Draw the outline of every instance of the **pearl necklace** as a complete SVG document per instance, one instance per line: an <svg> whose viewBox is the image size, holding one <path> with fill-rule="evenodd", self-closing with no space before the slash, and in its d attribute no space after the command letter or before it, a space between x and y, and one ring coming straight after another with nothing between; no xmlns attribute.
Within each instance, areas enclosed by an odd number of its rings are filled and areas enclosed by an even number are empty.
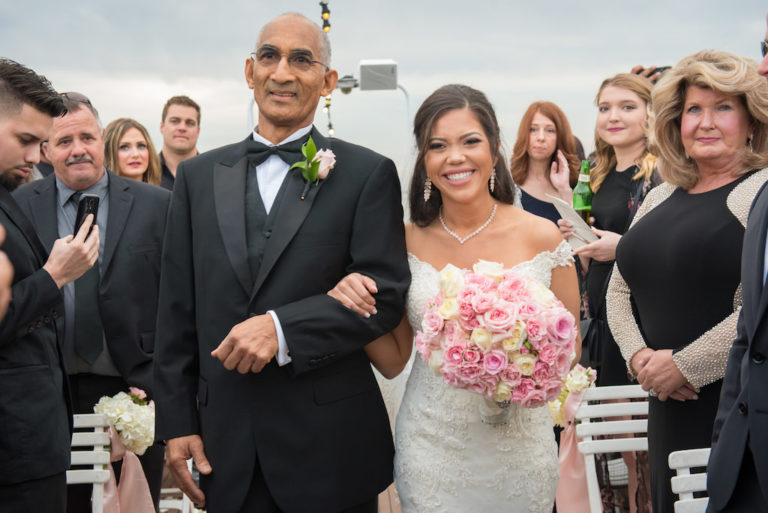
<svg viewBox="0 0 768 513"><path fill-rule="evenodd" d="M458 241L462 245L470 239L474 237L484 230L494 219L497 208L497 204L494 204L492 211L489 217L481 226L471 233L466 236L462 238L455 232L448 228L443 218L441 209L439 213L439 219L442 226L446 232Z"/></svg>

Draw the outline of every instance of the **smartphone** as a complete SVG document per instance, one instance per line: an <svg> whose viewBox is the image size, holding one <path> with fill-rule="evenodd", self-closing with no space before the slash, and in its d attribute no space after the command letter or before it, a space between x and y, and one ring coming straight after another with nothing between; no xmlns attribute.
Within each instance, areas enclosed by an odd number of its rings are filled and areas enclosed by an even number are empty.
<svg viewBox="0 0 768 513"><path fill-rule="evenodd" d="M73 235L77 235L80 228L88 214L93 214L93 222L91 227L96 224L99 202L99 197L95 195L84 195L81 196L78 206L74 227L74 231ZM89 229L89 232L86 236L91 234Z"/></svg>

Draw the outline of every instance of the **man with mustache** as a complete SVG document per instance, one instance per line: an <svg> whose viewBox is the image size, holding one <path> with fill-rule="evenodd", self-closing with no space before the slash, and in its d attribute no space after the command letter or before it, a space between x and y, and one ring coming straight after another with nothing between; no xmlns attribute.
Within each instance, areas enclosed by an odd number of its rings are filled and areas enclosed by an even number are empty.
<svg viewBox="0 0 768 513"><path fill-rule="evenodd" d="M331 93L337 83L337 72L330 69L330 44L324 31L302 15L289 12L264 26L254 50L245 60L245 78L258 106L258 126L243 140L182 162L178 169L164 247L156 357L157 438L167 440L167 463L182 489L197 503L205 502L210 512L375 513L378 493L392 483L393 443L384 403L363 347L401 322L409 279L398 177L393 161L364 148L323 136L312 124L320 98ZM378 285L377 314L364 319L325 293L350 271L372 276ZM293 164L305 160L300 147L311 139L317 147L335 153L335 168L309 181ZM201 473L199 489L193 482L184 460L193 456Z"/></svg>
<svg viewBox="0 0 768 513"><path fill-rule="evenodd" d="M71 407L65 369L60 355L57 325L63 313L61 288L78 278L92 266L98 255L98 227L86 238L92 219L86 219L83 229L74 238L70 232L60 238L55 236L46 251L35 232L35 228L9 193L25 180L40 157L40 143L48 138L53 118L66 111L62 100L45 78L9 59L0 58L0 222L5 228L5 240L2 247L14 269L11 300L6 313L0 324L0 510L5 511L31 511L47 513L63 513L66 491L65 471L70 465Z"/></svg>
<svg viewBox="0 0 768 513"><path fill-rule="evenodd" d="M708 468L707 486L709 495L708 513L730 513L768 511L768 393L768 361L768 285L766 281L768 266L768 188L764 185L753 201L746 228L742 254L741 275L743 302L737 326L737 336L730 351L722 387L718 410L713 429L713 443ZM768 80L768 29L761 44L762 60L756 70ZM751 151L752 143L748 139L747 145Z"/></svg>
<svg viewBox="0 0 768 513"><path fill-rule="evenodd" d="M42 147L54 167L54 174L21 187L14 193L14 197L37 231L44 246L49 249L56 239L72 233L80 197L84 195L97 196L99 200L96 218L98 258L92 269L75 282L63 287L64 321L62 352L68 370L74 413L92 413L94 404L104 395L111 396L132 386L144 389L151 399L153 386L152 369L161 251L170 193L164 189L118 176L105 169L103 131L96 110L87 98L78 93L63 93L62 98L68 114L54 120L49 139ZM141 458L156 506L158 502L163 462L163 449L153 445ZM69 487L68 510L74 512L90 511L90 485L77 485Z"/></svg>

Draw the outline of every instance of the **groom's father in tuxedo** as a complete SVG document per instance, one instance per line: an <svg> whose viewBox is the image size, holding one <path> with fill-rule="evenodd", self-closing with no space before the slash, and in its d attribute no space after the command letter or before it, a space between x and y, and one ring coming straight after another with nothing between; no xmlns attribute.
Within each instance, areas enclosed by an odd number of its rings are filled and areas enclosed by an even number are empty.
<svg viewBox="0 0 768 513"><path fill-rule="evenodd" d="M285 14L266 24L254 50L245 63L245 77L258 105L258 126L243 140L180 163L169 216L162 266L156 366L157 438L167 440L167 462L184 490L198 503L206 501L210 512L376 512L376 496L392 481L393 444L386 411L363 346L396 326L402 319L405 293L409 282L398 177L393 162L367 149L321 135L311 124L320 99L335 88L338 73L330 68L330 45L320 27L299 14ZM344 276L354 270L373 277L378 285L377 314L366 320L325 294ZM334 152L337 163L324 180L308 183L291 164L304 159L299 148L311 137L318 148ZM193 456L200 470L202 491L194 485L183 460Z"/></svg>
<svg viewBox="0 0 768 513"><path fill-rule="evenodd" d="M713 445L708 468L709 513L731 513L768 511L768 407L768 296L768 188L764 185L753 201L745 233L741 264L743 303L739 318L737 336L729 355L717 414L713 429ZM762 45L763 58L757 71L768 79L768 30Z"/></svg>
<svg viewBox="0 0 768 513"><path fill-rule="evenodd" d="M92 266L98 255L98 227L86 238L92 220L87 220L76 237L57 238L48 253L39 239L32 224L9 193L27 178L40 157L40 143L48 138L53 119L66 112L64 103L48 81L31 70L9 59L0 59L0 221L6 232L3 248L14 268L11 303L0 325L0 510L12 512L30 511L47 513L64 512L66 489L65 472L70 463L71 411L66 375L61 355L56 325L63 313L61 287L78 278Z"/></svg>

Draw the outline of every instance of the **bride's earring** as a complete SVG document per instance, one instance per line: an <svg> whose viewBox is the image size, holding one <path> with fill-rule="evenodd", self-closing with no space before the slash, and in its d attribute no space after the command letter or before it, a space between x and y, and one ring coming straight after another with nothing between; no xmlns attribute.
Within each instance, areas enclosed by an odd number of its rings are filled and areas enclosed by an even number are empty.
<svg viewBox="0 0 768 513"><path fill-rule="evenodd" d="M492 170L489 186L491 194L494 190L495 186L495 170Z"/></svg>
<svg viewBox="0 0 768 513"><path fill-rule="evenodd" d="M424 183L424 193L423 191L424 202L426 203L428 202L431 195L432 185L432 183L429 177L427 177Z"/></svg>

